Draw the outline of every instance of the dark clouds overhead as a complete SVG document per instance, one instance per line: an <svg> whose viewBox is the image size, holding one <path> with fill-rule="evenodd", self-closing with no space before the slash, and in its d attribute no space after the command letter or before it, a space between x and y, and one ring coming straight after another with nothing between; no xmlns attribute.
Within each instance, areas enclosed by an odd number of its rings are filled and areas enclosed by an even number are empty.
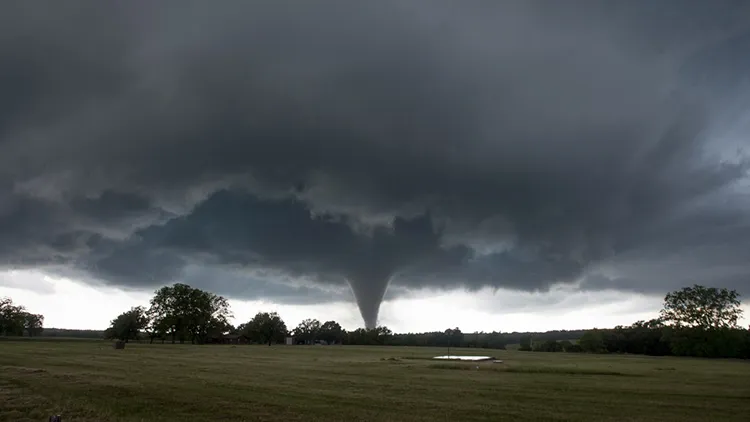
<svg viewBox="0 0 750 422"><path fill-rule="evenodd" d="M0 247L0 264L6 267L32 267L118 285L149 287L181 279L231 295L293 301L338 300L350 283L367 323L372 324L389 281L402 287L501 287L542 291L557 283L578 283L583 290L612 289L659 293L694 281L747 290L750 261L750 203L746 156L736 151L747 144L747 59L750 55L750 3L738 1L701 1L447 2L180 2L149 3L17 2L0 5Z"/></svg>

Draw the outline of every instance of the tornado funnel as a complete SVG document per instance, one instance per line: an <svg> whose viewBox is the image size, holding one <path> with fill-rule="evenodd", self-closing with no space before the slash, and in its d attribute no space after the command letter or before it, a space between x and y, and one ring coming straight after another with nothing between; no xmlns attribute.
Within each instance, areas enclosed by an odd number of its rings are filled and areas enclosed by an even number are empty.
<svg viewBox="0 0 750 422"><path fill-rule="evenodd" d="M371 329L377 327L379 309L389 284L391 276L389 271L381 271L377 272L369 272L365 274L360 274L350 275L347 280L351 288L366 328Z"/></svg>

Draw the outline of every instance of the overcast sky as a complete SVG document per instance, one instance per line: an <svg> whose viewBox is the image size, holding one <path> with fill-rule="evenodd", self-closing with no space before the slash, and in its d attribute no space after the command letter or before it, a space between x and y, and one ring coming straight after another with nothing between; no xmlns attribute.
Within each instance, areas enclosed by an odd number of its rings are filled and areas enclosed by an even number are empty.
<svg viewBox="0 0 750 422"><path fill-rule="evenodd" d="M447 328L529 330L617 325L656 315L665 292L696 283L731 288L750 296L750 181L747 148L750 129L750 2L725 0L623 1L379 1L253 2L225 0L216 4L203 1L121 2L5 2L0 9L0 292L48 316L47 326L102 328L117 313L145 301L158 286L180 281L229 297L240 320L259 310L278 309L291 323L308 316L339 320L348 328L379 322L401 331Z"/></svg>

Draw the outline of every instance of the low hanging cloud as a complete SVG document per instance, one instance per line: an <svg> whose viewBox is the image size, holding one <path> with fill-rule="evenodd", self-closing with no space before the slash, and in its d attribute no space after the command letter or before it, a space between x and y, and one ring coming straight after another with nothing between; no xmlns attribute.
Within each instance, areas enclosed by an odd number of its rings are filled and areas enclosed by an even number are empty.
<svg viewBox="0 0 750 422"><path fill-rule="evenodd" d="M501 288L541 292L563 283L585 291L614 290L657 293L696 282L747 290L750 261L750 186L745 146L749 126L746 71L750 66L750 4L735 1L613 2L392 2L177 2L139 3L68 6L55 2L20 2L0 5L0 263L5 268L31 268L91 282L146 289L182 280L234 297L267 299L293 303L330 302L355 297L367 326L375 325L381 300L418 288Z"/></svg>

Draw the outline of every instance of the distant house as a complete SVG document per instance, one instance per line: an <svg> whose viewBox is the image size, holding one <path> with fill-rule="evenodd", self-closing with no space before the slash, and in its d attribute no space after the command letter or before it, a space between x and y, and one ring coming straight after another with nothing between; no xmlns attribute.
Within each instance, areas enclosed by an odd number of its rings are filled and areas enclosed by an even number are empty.
<svg viewBox="0 0 750 422"><path fill-rule="evenodd" d="M293 345L295 344L294 339L294 337L289 336L291 337L286 337L285 342L286 345Z"/></svg>

